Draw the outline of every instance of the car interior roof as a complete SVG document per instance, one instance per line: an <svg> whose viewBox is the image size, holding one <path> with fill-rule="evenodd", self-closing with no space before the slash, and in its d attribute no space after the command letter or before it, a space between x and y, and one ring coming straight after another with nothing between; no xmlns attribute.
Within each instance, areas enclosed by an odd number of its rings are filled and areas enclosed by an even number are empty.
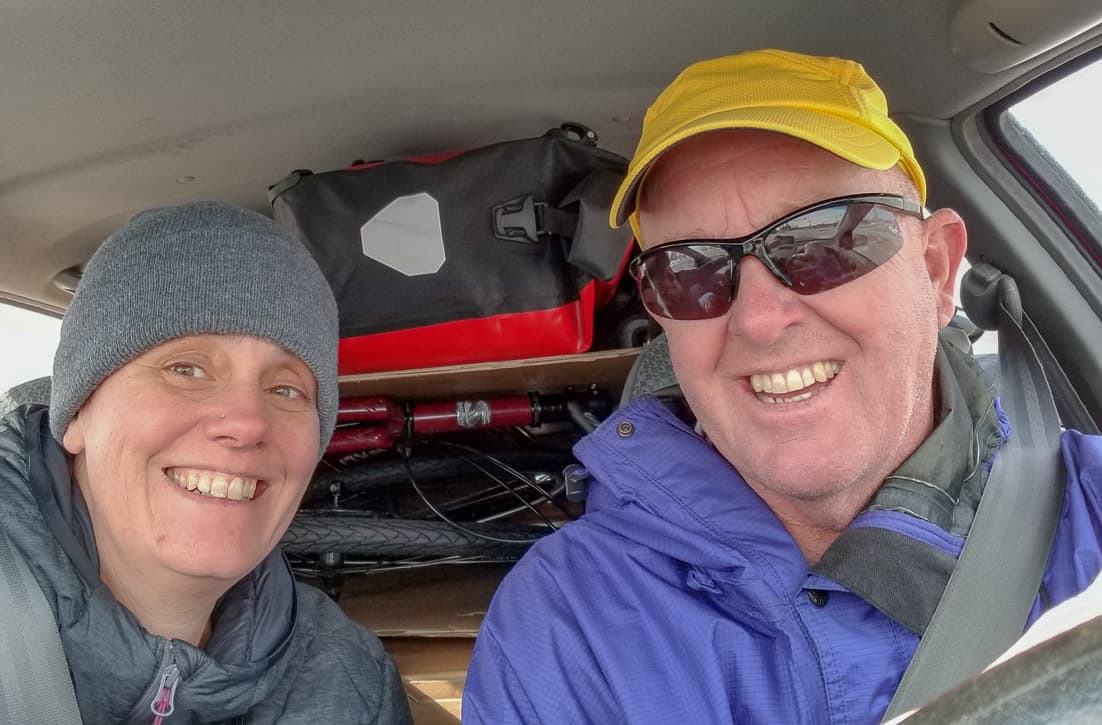
<svg viewBox="0 0 1102 725"><path fill-rule="evenodd" d="M322 2L274 5L263 1L175 3L0 0L0 64L5 70L4 112L0 116L5 143L0 154L0 297L57 313L69 300L55 280L59 272L82 264L105 236L141 208L213 197L266 211L266 188L294 168L329 170L359 159L394 158L536 135L567 120L592 126L604 147L630 155L647 105L681 68L695 60L757 47L777 47L856 58L881 82L896 115L911 125L946 120L1016 83L1061 53L1061 43L1089 26L1090 3L1063 1L1064 23L1049 2L1041 24L1016 2L935 0L919 3L888 3L873 0L809 3L699 1L675 6L652 0L540 3L431 1L400 3ZM1040 27L1037 47L994 40L987 18L1019 34ZM1025 60L999 71L998 54L1008 49ZM944 143L949 136L918 134L922 143Z"/></svg>

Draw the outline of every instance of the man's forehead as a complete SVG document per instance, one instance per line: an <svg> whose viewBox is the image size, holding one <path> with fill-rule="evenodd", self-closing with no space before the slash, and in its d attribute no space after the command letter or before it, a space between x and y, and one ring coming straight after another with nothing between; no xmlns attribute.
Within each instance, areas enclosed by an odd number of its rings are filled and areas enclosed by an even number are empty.
<svg viewBox="0 0 1102 725"><path fill-rule="evenodd" d="M908 175L897 167L882 172L858 166L806 141L779 133L751 130L737 130L702 134L670 150L657 161L643 182L639 199L640 242L646 247L677 238L736 236L748 233L800 208L833 197L862 193L899 193L917 199Z"/></svg>
<svg viewBox="0 0 1102 725"><path fill-rule="evenodd" d="M840 168L856 171L864 169L816 145L799 138L775 132L749 129L715 131L696 136L676 145L656 160L644 179L643 190L654 180L685 177L691 179L709 165L736 165L741 173L768 173L773 169L790 166L822 167L824 171Z"/></svg>
<svg viewBox="0 0 1102 725"><path fill-rule="evenodd" d="M904 171L897 166L885 171L872 170L855 164L804 140L779 133L749 129L710 132L691 138L672 148L658 159L645 176L640 190L639 207L641 212L684 195L691 199L696 194L725 193L745 186L748 191L767 191L771 201L793 209L822 199L849 193L872 193L891 192L914 196L914 186Z"/></svg>

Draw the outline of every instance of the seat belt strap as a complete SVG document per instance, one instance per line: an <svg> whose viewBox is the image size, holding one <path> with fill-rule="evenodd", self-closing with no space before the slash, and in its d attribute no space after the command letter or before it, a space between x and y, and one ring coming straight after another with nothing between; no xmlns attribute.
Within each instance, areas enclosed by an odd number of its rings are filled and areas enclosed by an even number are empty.
<svg viewBox="0 0 1102 725"><path fill-rule="evenodd" d="M1010 420L1011 432L996 458L960 557L917 650L885 714L885 721L925 704L983 670L1021 636L1038 591L1053 542L1065 489L1059 446L1061 431L1059 418L1045 375L1029 338L1038 333L1023 312L1016 283L990 265L982 264L970 269L977 299L986 296L997 305L999 344L999 399Z"/></svg>
<svg viewBox="0 0 1102 725"><path fill-rule="evenodd" d="M6 534L0 529L0 723L45 723L61 725L79 725L81 721L67 660L63 650L54 615L37 581L24 560L13 548Z"/></svg>

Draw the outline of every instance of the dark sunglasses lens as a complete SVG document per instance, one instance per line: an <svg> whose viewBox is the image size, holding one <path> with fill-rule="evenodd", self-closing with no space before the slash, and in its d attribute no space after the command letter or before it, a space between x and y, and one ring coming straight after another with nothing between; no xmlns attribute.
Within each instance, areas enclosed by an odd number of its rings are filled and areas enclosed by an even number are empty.
<svg viewBox="0 0 1102 725"><path fill-rule="evenodd" d="M644 305L654 315L681 320L697 320L717 317L726 313L731 304L736 266L731 254L722 247L698 243L690 247L675 247L656 251L642 256L635 271Z"/></svg>
<svg viewBox="0 0 1102 725"><path fill-rule="evenodd" d="M791 280L794 291L807 295L831 289L856 279L878 267L895 255L902 246L902 236L896 216L888 209L869 203L852 203L823 208L790 220L772 231L764 241L765 252Z"/></svg>

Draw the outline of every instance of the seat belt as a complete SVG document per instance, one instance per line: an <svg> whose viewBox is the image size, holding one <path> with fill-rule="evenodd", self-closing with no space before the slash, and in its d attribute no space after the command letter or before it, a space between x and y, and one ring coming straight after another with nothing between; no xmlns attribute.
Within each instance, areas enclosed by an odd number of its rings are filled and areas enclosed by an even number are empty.
<svg viewBox="0 0 1102 725"><path fill-rule="evenodd" d="M1030 339L1040 339L1035 327L1022 310L1019 292L1014 280L986 263L971 268L962 285L962 297L971 318L981 327L999 330L999 399L1010 420L1011 434L997 455L962 552L932 618L885 714L885 721L923 705L983 670L1021 636L1038 591L1054 538L1064 492L1064 478L1059 448L1060 422L1046 377Z"/></svg>
<svg viewBox="0 0 1102 725"><path fill-rule="evenodd" d="M54 615L37 581L21 556L15 552L6 534L0 529L0 723L38 723L54 725L79 725L81 721L67 660L63 650Z"/></svg>

